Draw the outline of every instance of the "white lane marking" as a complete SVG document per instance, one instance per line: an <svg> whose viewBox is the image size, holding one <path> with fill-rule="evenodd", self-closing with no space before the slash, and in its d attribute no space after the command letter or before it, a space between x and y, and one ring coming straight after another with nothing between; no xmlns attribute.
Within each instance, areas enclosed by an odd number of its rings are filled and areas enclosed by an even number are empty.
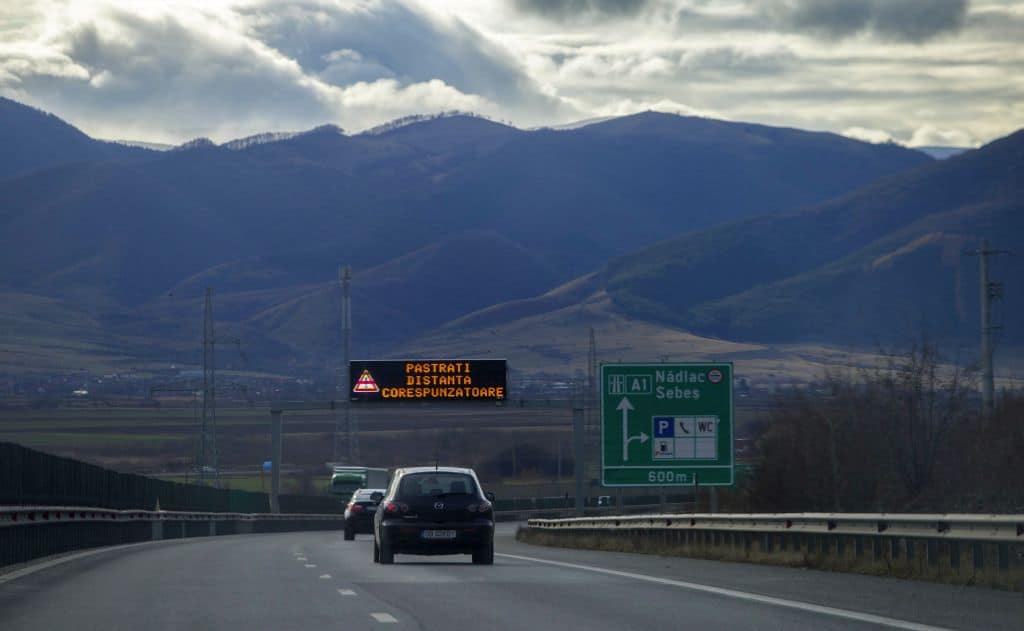
<svg viewBox="0 0 1024 631"><path fill-rule="evenodd" d="M321 579L330 579L332 575L328 574L324 574L319 577Z"/></svg>
<svg viewBox="0 0 1024 631"><path fill-rule="evenodd" d="M592 566L500 553L496 553L496 556L598 573L666 585L764 604L794 609L883 626L914 631L950 631L949 629L871 614L774 597L683 581L644 575Z"/></svg>
<svg viewBox="0 0 1024 631"><path fill-rule="evenodd" d="M342 596L355 596L355 591L350 589L342 589L340 588L336 591Z"/></svg>
<svg viewBox="0 0 1024 631"><path fill-rule="evenodd" d="M297 557L296 560L300 562L306 562L308 559L305 557Z"/></svg>
<svg viewBox="0 0 1024 631"><path fill-rule="evenodd" d="M304 565L306 566L304 567L309 568L315 568L318 567L314 564L308 564L308 563Z"/></svg>
<svg viewBox="0 0 1024 631"><path fill-rule="evenodd" d="M398 621L395 617L390 614L386 613L371 613L371 615L377 622L382 623L397 623Z"/></svg>

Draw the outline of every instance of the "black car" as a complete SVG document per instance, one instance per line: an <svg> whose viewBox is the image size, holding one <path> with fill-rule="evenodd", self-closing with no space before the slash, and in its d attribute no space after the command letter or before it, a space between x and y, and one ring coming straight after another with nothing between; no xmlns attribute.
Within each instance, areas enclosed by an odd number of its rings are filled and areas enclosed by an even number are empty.
<svg viewBox="0 0 1024 631"><path fill-rule="evenodd" d="M344 540L353 540L356 534L373 534L373 517L378 507L373 498L374 493L382 494L385 489L359 489L354 492L347 506L344 515L345 521Z"/></svg>
<svg viewBox="0 0 1024 631"><path fill-rule="evenodd" d="M493 542L494 532L493 493L483 493L473 469L446 467L418 467L397 470L387 491L379 497L379 508L374 518L374 561L384 564L392 564L396 553L428 555L471 554L473 564L493 564L494 554Z"/></svg>

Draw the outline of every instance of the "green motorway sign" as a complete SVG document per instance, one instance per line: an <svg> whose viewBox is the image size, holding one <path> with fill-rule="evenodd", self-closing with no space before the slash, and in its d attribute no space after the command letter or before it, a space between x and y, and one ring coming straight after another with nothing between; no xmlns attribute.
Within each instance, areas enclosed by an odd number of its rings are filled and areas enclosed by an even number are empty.
<svg viewBox="0 0 1024 631"><path fill-rule="evenodd" d="M694 485L732 485L734 481L734 418L732 388L733 368L732 363L697 363L677 364L605 364L601 366L602 464L602 482L604 486L651 486Z"/></svg>

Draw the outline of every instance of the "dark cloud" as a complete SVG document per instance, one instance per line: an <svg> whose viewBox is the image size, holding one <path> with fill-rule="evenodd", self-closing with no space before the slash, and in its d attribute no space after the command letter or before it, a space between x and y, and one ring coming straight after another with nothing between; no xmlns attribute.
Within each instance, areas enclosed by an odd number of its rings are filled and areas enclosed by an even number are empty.
<svg viewBox="0 0 1024 631"><path fill-rule="evenodd" d="M969 13L964 29L970 31L988 41L996 40L1001 41L1019 42L1024 41L1024 15L1002 10L989 10Z"/></svg>
<svg viewBox="0 0 1024 631"><path fill-rule="evenodd" d="M514 60L457 19L443 24L432 19L426 13L392 0L375 2L370 10L357 4L350 5L314 0L290 0L286 2L273 2L243 10L253 22L253 33L258 39L299 63L303 70L335 85L389 78L412 83L438 79L466 93L478 94L513 105L520 104L534 96L532 86Z"/></svg>
<svg viewBox="0 0 1024 631"><path fill-rule="evenodd" d="M881 39L914 43L920 43L945 33L957 32L963 27L967 11L968 0L755 0L762 14L777 27L787 30L806 33L820 37L841 38L867 32Z"/></svg>
<svg viewBox="0 0 1024 631"><path fill-rule="evenodd" d="M653 4L653 0L511 0L515 7L522 12L536 14L551 19L562 21L569 21L575 19L582 19L628 17L639 14Z"/></svg>
<svg viewBox="0 0 1024 631"><path fill-rule="evenodd" d="M681 54L679 68L682 76L693 78L698 77L721 80L763 77L784 74L800 64L800 60L791 50L783 48L757 52L737 47L724 46Z"/></svg>

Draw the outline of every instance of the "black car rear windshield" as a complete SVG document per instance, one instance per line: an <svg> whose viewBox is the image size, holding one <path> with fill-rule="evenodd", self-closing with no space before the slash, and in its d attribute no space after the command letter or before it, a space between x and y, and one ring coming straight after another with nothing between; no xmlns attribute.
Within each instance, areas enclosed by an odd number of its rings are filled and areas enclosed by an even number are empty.
<svg viewBox="0 0 1024 631"><path fill-rule="evenodd" d="M474 495L478 492L473 478L467 474L446 472L428 472L405 475L401 480L398 495L403 498L432 497L442 495Z"/></svg>

